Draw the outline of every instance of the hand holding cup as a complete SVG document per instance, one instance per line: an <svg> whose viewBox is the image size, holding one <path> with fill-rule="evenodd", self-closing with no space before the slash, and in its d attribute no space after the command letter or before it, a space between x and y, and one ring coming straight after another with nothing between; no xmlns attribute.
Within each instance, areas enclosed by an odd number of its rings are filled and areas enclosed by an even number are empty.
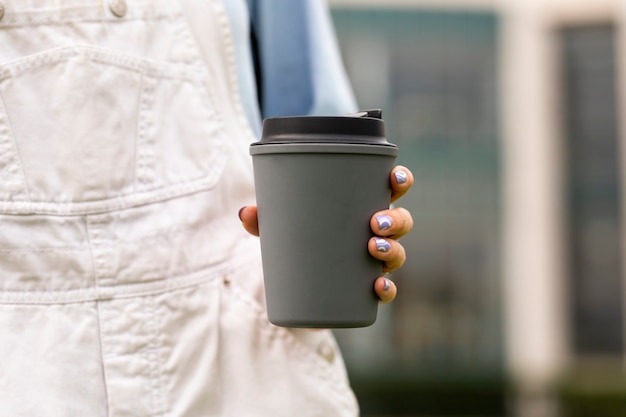
<svg viewBox="0 0 626 417"><path fill-rule="evenodd" d="M395 239L408 231L410 224L406 219L408 213L400 209L388 209L396 185L395 198L410 185L410 171L394 168L398 147L386 139L381 111L373 110L345 116L300 116L271 118L264 120L261 140L250 145L253 166L258 210L258 219L268 319L274 324L287 327L328 328L369 326L375 322L379 300L390 301L395 295L395 288L390 280L379 276L404 264L404 251ZM373 244L373 258L364 248ZM372 232L377 235L372 242Z"/></svg>
<svg viewBox="0 0 626 417"><path fill-rule="evenodd" d="M398 242L399 238L409 233L413 226L413 221L410 212L403 208L397 207L375 213L372 217L370 223L372 231L376 236L371 238L368 244L369 253L375 258L383 262L383 273L392 272L402 267L406 259L406 254L403 246ZM391 203L396 201L409 191L414 181L413 174L406 167L397 166L391 171L390 182L392 191L391 196ZM381 276L374 282L374 290L382 303L389 303L395 298L397 291L395 283L385 276ZM254 236L259 236L257 206L245 206L239 212L239 217L245 230ZM387 227L388 218L392 221ZM384 239L384 244L377 239Z"/></svg>

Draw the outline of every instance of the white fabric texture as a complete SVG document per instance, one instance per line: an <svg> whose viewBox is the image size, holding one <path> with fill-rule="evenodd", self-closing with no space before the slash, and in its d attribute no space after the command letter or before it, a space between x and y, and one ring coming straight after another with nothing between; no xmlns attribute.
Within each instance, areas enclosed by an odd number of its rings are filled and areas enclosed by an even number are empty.
<svg viewBox="0 0 626 417"><path fill-rule="evenodd" d="M126 13L119 18L102 0L3 0L5 11L0 23L0 359L0 416L77 417L165 416L170 417L231 416L356 416L358 411L336 343L329 331L290 330L269 325L265 312L258 240L244 232L236 215L239 208L255 201L248 144L255 139L241 105L229 20L219 0L126 0ZM330 347L336 351L334 358L322 353Z"/></svg>

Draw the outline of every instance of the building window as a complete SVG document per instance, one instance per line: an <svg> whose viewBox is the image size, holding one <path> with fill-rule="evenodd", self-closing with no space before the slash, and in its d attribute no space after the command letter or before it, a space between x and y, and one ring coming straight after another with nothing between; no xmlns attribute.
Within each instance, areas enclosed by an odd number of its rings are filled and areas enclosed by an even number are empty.
<svg viewBox="0 0 626 417"><path fill-rule="evenodd" d="M377 323L371 328L336 332L365 415L376 410L391 414L380 384L409 390L402 412L429 411L426 404L411 406L413 401L424 401L465 412L473 407L488 414L481 406L482 395L491 395L488 407L500 407L504 396L483 379L502 372L502 322L500 288L500 168L497 99L497 16L486 12L444 11L405 9L370 9L336 8L333 15L345 63L361 108L382 108L389 140L401 148L398 163L408 166L416 176L415 186L399 203L411 211L415 221L414 231L402 240L407 250L407 265L393 275L400 289L399 297L391 304L380 307ZM399 378L411 383L393 384L388 378ZM428 392L429 387L436 391L437 399ZM440 389L446 387L449 398Z"/></svg>
<svg viewBox="0 0 626 417"><path fill-rule="evenodd" d="M568 186L566 190L568 225L566 240L569 256L571 341L574 352L581 356L621 355L623 351L623 298L620 254L621 236L620 195L617 122L616 117L615 28L608 26L566 28L560 31L564 88L564 123Z"/></svg>

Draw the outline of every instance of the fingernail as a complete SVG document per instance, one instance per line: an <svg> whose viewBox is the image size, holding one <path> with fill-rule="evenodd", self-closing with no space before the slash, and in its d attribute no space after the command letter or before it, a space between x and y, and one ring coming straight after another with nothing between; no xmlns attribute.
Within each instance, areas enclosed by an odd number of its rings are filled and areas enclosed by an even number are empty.
<svg viewBox="0 0 626 417"><path fill-rule="evenodd" d="M379 238L375 238L376 247L379 252L387 252L391 249L391 245L385 239Z"/></svg>
<svg viewBox="0 0 626 417"><path fill-rule="evenodd" d="M241 212L242 214L242 211L248 206L243 206L245 207L240 208L238 212L238 216L241 221L242 221Z"/></svg>
<svg viewBox="0 0 626 417"><path fill-rule="evenodd" d="M383 291L389 291L391 287L391 283L388 279L384 279L384 284Z"/></svg>
<svg viewBox="0 0 626 417"><path fill-rule="evenodd" d="M385 230L389 229L392 225L393 224L393 220L390 216L386 215L380 215L375 217L378 224L380 230Z"/></svg>
<svg viewBox="0 0 626 417"><path fill-rule="evenodd" d="M408 175L403 171L399 170L394 173L396 180L398 184L403 184L407 182L408 180Z"/></svg>

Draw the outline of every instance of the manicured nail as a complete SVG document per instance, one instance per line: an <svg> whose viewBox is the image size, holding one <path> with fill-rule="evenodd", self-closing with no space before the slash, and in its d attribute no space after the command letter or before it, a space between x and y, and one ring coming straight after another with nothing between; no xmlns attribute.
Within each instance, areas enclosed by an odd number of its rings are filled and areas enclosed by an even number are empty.
<svg viewBox="0 0 626 417"><path fill-rule="evenodd" d="M238 216L241 221L243 221L241 215L242 211L248 206L243 206L245 207L240 208L238 212Z"/></svg>
<svg viewBox="0 0 626 417"><path fill-rule="evenodd" d="M403 171L399 170L394 173L396 180L398 184L403 184L407 182L408 180L408 175Z"/></svg>
<svg viewBox="0 0 626 417"><path fill-rule="evenodd" d="M388 279L384 279L384 284L383 291L387 292L388 291L389 291L391 287L391 283Z"/></svg>
<svg viewBox="0 0 626 417"><path fill-rule="evenodd" d="M384 239L380 238L375 238L376 247L379 252L388 252L391 248L391 244Z"/></svg>
<svg viewBox="0 0 626 417"><path fill-rule="evenodd" d="M378 224L380 230L385 230L389 229L392 225L393 224L393 220L390 216L386 215L380 215L375 217Z"/></svg>

